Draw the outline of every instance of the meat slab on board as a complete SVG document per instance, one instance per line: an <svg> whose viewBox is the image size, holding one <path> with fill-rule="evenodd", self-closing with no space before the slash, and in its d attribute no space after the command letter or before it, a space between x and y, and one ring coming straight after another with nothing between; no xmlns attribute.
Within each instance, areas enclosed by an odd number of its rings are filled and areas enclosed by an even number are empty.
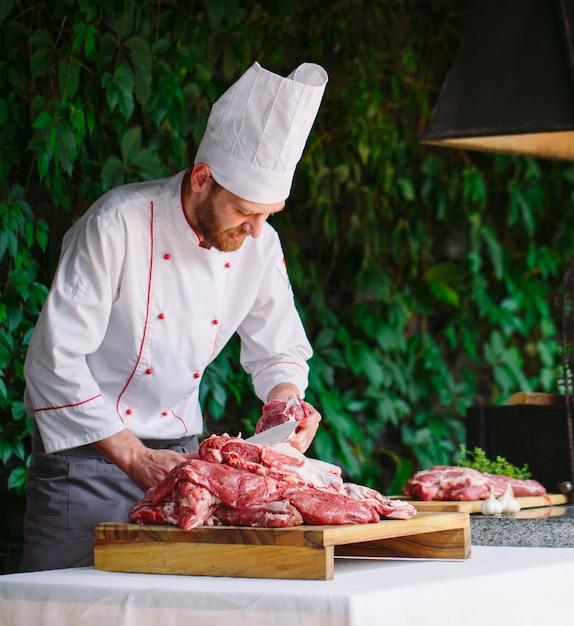
<svg viewBox="0 0 574 626"><path fill-rule="evenodd" d="M381 518L408 519L416 514L416 509L409 503L388 498L376 490L343 481L340 468L332 464L307 457L287 443L259 445L228 435L213 435L200 444L199 459L191 460L176 467L156 486L148 490L143 498L134 504L129 513L130 521L142 524L172 524L188 530L204 525L224 524L278 528L306 524L326 525L380 522ZM270 420L268 427L281 423Z"/></svg>
<svg viewBox="0 0 574 626"><path fill-rule="evenodd" d="M417 472L408 479L402 491L402 495L418 500L427 501L470 501L486 499L490 496L490 489L492 485L495 497L499 497L506 492L508 485L512 487L513 495L517 497L528 496L543 496L547 495L546 489L538 482L534 480L524 480L481 472L467 467L445 466L435 466L429 469Z"/></svg>

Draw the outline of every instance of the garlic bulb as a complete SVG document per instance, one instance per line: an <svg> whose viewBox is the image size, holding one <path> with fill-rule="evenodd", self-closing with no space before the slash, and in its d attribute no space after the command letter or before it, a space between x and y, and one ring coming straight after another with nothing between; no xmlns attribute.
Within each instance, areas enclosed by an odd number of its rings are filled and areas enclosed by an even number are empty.
<svg viewBox="0 0 574 626"><path fill-rule="evenodd" d="M505 493L497 499L502 504L502 513L507 514L511 514L516 513L520 511L521 507L520 503L514 498L513 491L511 485L508 485Z"/></svg>
<svg viewBox="0 0 574 626"><path fill-rule="evenodd" d="M501 502L495 498L493 487L491 485L490 490L490 495L488 499L484 500L481 506L481 511L483 515L495 515L503 513L503 506Z"/></svg>

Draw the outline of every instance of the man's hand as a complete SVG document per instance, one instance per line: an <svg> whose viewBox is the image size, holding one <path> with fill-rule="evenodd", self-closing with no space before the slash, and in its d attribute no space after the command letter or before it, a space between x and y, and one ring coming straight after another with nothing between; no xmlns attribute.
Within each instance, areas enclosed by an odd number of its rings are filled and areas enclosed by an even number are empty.
<svg viewBox="0 0 574 626"><path fill-rule="evenodd" d="M303 402L309 414L306 419L300 422L295 432L287 440L291 445L304 454L310 446L315 436L322 418L320 414L310 403ZM267 397L267 401L276 400L287 401L290 395L295 395L300 396L300 392L297 387L289 383L282 383L273 388Z"/></svg>
<svg viewBox="0 0 574 626"><path fill-rule="evenodd" d="M299 424L295 432L289 437L288 442L302 453L305 453L312 443L322 418L320 414L311 404L304 402L309 414L309 416Z"/></svg>
<svg viewBox="0 0 574 626"><path fill-rule="evenodd" d="M158 450L147 448L129 430L125 429L114 435L102 440L93 443L92 446L120 468L132 479L134 483L144 491L156 485L176 466L198 456L194 454L184 454L169 450L162 449Z"/></svg>

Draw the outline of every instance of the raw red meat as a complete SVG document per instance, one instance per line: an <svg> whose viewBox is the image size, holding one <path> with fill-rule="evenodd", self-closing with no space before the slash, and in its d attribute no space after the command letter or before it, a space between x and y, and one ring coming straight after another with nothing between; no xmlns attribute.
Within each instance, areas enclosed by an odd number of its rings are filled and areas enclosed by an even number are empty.
<svg viewBox="0 0 574 626"><path fill-rule="evenodd" d="M416 514L416 509L410 504L390 499L373 489L343 482L340 468L331 464L306 457L287 443L265 446L249 443L238 437L224 435L210 437L202 442L199 451L200 458L180 465L132 507L129 520L142 524L177 524L187 531L201 525L229 524L247 526L282 527L298 525L304 522L311 524L326 524L373 523L384 517L407 519Z"/></svg>
<svg viewBox="0 0 574 626"><path fill-rule="evenodd" d="M308 417L308 409L304 402L297 395L291 395L287 401L272 400L263 407L262 414L255 428L255 434L256 434L285 422L290 421L302 421Z"/></svg>
<svg viewBox="0 0 574 626"><path fill-rule="evenodd" d="M500 495L505 492L508 485L512 487L514 497L533 496L547 496L547 491L538 481L530 479L519 479L503 476L489 475L494 487L495 493L500 493Z"/></svg>
<svg viewBox="0 0 574 626"><path fill-rule="evenodd" d="M218 506L213 513L213 518L215 518L221 523L229 525L265 527L280 528L300 525L304 522L301 514L297 508L287 500L279 500L277 501L250 506L240 509L236 509L222 505Z"/></svg>
<svg viewBox="0 0 574 626"><path fill-rule="evenodd" d="M212 436L202 441L200 447L200 457L207 461L218 463L222 463L222 448L233 441L244 442L244 440L240 437L232 437L227 434L219 436Z"/></svg>
<svg viewBox="0 0 574 626"><path fill-rule="evenodd" d="M307 524L322 525L376 523L380 521L380 515L366 502L362 502L348 497L344 494L299 487L287 489L286 495L299 511Z"/></svg>
<svg viewBox="0 0 574 626"><path fill-rule="evenodd" d="M502 496L510 483L515 497L524 496L543 496L547 495L544 487L535 480L523 480L481 472L468 467L444 466L435 466L427 470L422 470L416 473L407 480L402 492L404 496L419 500L428 501L432 500L443 501L468 501L486 499L490 496L490 487L492 486L496 497Z"/></svg>
<svg viewBox="0 0 574 626"><path fill-rule="evenodd" d="M213 436L201 443L199 454L204 458L250 472L271 477L284 483L295 484L321 489L339 488L342 484L341 469L334 465L319 460L308 458L288 443L263 446L247 442L240 438L228 438L216 443L210 440L215 439L221 439L221 437ZM217 453L212 452L217 448Z"/></svg>
<svg viewBox="0 0 574 626"><path fill-rule="evenodd" d="M151 500L152 490L148 490L146 496L132 506L129 513L129 519L140 524L175 525L179 525L178 510L178 503L176 499L172 499L162 504L152 504ZM209 494L210 499L212 494Z"/></svg>
<svg viewBox="0 0 574 626"><path fill-rule="evenodd" d="M390 499L374 489L365 486L352 483L343 483L341 492L354 499L366 502L383 518L392 519L410 519L413 515L413 507L409 503L396 499Z"/></svg>
<svg viewBox="0 0 574 626"><path fill-rule="evenodd" d="M281 499L281 486L273 479L248 473L225 465L194 459L175 468L155 487L147 491L143 499L134 504L129 513L129 520L144 524L177 524L186 530L199 526L211 517L217 506L221 504L236 509L240 509L263 504Z"/></svg>
<svg viewBox="0 0 574 626"><path fill-rule="evenodd" d="M177 494L177 498L169 499L163 503L163 508L171 502L177 503L177 524L184 529L190 529L204 524L211 516L214 508L217 502L210 490L204 487L183 480L178 483L174 496Z"/></svg>

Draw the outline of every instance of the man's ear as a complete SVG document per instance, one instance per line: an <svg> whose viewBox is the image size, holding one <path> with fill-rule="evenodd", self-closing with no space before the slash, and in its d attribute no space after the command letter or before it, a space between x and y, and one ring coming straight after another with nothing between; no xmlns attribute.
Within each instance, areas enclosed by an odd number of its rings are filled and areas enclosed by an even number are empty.
<svg viewBox="0 0 574 626"><path fill-rule="evenodd" d="M211 173L209 167L206 163L196 163L191 171L190 180L191 187L194 192L199 193L203 191L211 179Z"/></svg>

